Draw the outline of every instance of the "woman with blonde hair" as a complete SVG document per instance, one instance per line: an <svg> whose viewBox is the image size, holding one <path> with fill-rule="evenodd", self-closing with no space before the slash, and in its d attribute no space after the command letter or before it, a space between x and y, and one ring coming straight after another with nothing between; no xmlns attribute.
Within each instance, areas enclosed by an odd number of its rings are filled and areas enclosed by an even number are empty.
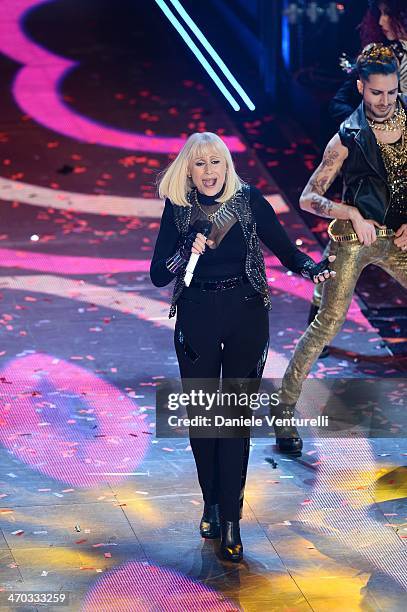
<svg viewBox="0 0 407 612"><path fill-rule="evenodd" d="M251 381L250 390L258 389L268 352L269 332L268 311L271 307L263 255L260 248L259 239L274 253L287 268L318 283L334 276L327 258L318 264L291 243L272 207L257 189L244 183L237 175L228 147L216 134L205 132L191 135L176 158L164 172L159 182L159 194L166 200L150 271L152 283L160 288L175 280L170 313L170 318L177 312L175 331L175 347L184 388L192 379L209 380L218 384L222 371L222 381L236 381L240 392L248 389L242 381ZM249 438L246 430L232 437L191 437L191 443L204 500L204 513L199 527L203 538L221 538L221 550L224 558L236 562L242 560L243 550L239 527L249 448ZM200 255L191 284L185 282L185 269L192 252ZM210 230L207 236L197 230L197 223L208 222ZM295 431L294 440L300 437Z"/></svg>

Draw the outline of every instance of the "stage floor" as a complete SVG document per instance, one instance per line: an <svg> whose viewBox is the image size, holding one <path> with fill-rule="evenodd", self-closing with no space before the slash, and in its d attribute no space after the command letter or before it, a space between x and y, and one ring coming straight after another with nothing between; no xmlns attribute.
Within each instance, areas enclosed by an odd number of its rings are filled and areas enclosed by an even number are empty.
<svg viewBox="0 0 407 612"><path fill-rule="evenodd" d="M102 11L96 1L3 0L0 9L0 58L2 109L0 120L0 198L2 221L0 237L0 610L41 610L43 606L26 603L20 608L7 597L20 592L68 593L68 610L174 611L207 610L404 610L406 606L406 438L306 440L302 459L292 461L277 454L272 439L253 438L242 528L246 559L237 566L221 561L217 543L202 541L197 530L203 507L188 440L155 438L155 390L158 380L179 375L173 344L174 319L168 320L171 287L156 289L150 283L148 271L162 209L155 187L156 174L167 165L188 132L205 129L227 136L240 176L260 188L273 205L293 241L317 258L322 253L318 240L301 219L242 132L237 129L196 64L172 32L156 6L134 8L137 3L105 1ZM364 315L365 304L356 296L343 329L335 340L330 357L317 362L310 377L319 380L373 378L402 380L406 365L394 356L393 346ZM270 252L265 253L273 306L270 317L271 342L265 377L280 378L306 323L313 285L287 271ZM153 41L168 47L164 59Z"/></svg>

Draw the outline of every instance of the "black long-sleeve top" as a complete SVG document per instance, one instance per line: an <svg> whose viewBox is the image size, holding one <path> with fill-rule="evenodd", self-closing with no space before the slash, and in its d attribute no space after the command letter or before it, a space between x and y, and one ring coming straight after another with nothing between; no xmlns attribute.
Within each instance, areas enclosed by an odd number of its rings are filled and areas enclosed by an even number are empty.
<svg viewBox="0 0 407 612"><path fill-rule="evenodd" d="M293 245L279 221L273 208L257 189L250 186L250 203L257 226L257 233L261 241L274 253L284 266L296 273L300 274L304 269L306 263L315 263L312 259ZM224 236L217 248L207 248L204 253L199 259L195 269L194 277L201 279L219 279L243 275L245 271L246 246L240 223L236 222ZM175 224L172 203L167 199L165 204L158 236L151 264L150 271L151 280L155 286L160 287L167 285L175 278L176 274L171 273L166 266L166 260L176 252L180 236ZM210 197L198 194L199 202L202 207L215 204L216 196Z"/></svg>

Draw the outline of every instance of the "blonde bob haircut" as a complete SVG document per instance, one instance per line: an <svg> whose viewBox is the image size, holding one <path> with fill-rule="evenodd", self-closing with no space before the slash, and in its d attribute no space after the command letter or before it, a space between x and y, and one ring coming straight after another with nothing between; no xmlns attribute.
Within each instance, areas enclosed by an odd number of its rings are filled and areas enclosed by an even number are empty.
<svg viewBox="0 0 407 612"><path fill-rule="evenodd" d="M242 187L243 183L237 174L234 165L230 152L226 145L221 138L214 133L208 132L195 133L190 136L175 159L160 176L158 180L159 192L160 198L169 198L172 203L183 206L190 206L186 195L193 189L194 185L191 178L188 177L190 165L193 160L198 158L207 153L215 154L225 159L226 163L226 175L224 189L222 195L218 198L217 202L224 202L228 200Z"/></svg>

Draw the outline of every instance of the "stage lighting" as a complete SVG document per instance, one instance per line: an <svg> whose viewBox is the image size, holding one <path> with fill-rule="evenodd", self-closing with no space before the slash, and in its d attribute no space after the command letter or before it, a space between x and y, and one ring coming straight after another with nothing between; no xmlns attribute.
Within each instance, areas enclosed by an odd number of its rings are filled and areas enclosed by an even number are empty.
<svg viewBox="0 0 407 612"><path fill-rule="evenodd" d="M316 23L320 17L324 14L324 9L318 6L318 3L314 1L308 3L308 5L306 9L306 14L309 20L312 24Z"/></svg>
<svg viewBox="0 0 407 612"><path fill-rule="evenodd" d="M294 25L298 23L304 12L304 10L295 2L291 2L283 12L283 14L287 19L287 20L290 25Z"/></svg>
<svg viewBox="0 0 407 612"><path fill-rule="evenodd" d="M290 25L295 25L303 23L306 19L312 24L316 24L320 19L325 18L331 23L338 23L345 10L343 3L329 2L323 6L314 0L308 2L305 0L300 0L297 2L289 2L283 13Z"/></svg>
<svg viewBox="0 0 407 612"><path fill-rule="evenodd" d="M178 19L172 12L164 0L155 0L158 5L173 26L177 31L214 82L235 111L240 110L240 106L236 100L225 86L221 80L192 39Z"/></svg>
<svg viewBox="0 0 407 612"><path fill-rule="evenodd" d="M338 23L340 18L343 14L345 10L345 9L344 5L336 2L330 2L326 10L326 12L328 19L331 23Z"/></svg>
<svg viewBox="0 0 407 612"><path fill-rule="evenodd" d="M180 0L169 0L175 9L194 34L221 71L230 84L240 96L250 111L255 110L255 105L230 71L214 48L213 47L179 1Z"/></svg>

